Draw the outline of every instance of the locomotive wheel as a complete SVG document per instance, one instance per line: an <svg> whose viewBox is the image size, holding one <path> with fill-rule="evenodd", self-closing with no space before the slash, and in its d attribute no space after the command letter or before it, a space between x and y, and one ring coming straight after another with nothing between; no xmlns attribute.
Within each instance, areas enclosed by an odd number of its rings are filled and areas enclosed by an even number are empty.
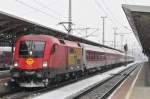
<svg viewBox="0 0 150 99"><path fill-rule="evenodd" d="M13 89L19 88L19 85L14 81L9 80L6 84L5 82L5 86L9 88L11 90L15 90Z"/></svg>

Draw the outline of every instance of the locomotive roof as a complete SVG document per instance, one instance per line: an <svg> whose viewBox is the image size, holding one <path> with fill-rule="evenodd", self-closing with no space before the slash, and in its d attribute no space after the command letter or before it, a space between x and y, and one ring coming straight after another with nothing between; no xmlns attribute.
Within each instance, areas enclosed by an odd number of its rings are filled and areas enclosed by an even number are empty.
<svg viewBox="0 0 150 99"><path fill-rule="evenodd" d="M45 35L41 35L32 34L28 35L25 35L19 38L18 40L32 40L30 39L35 40L41 40L46 41L46 40L54 38L55 37Z"/></svg>
<svg viewBox="0 0 150 99"><path fill-rule="evenodd" d="M41 34L39 35L33 34L29 34L31 35L26 35L19 38L18 40L23 40L21 41L26 40L35 40L48 41L49 40L53 42L54 43L56 43L64 46L75 47L77 48L80 47L78 42L74 42L66 40L59 39L49 35L45 35ZM61 43L62 40L64 43Z"/></svg>
<svg viewBox="0 0 150 99"><path fill-rule="evenodd" d="M16 15L9 14L5 12L0 11L0 27L3 27L1 28L0 29L0 37L1 41L0 44L1 46L2 42L6 41L6 42L10 43L9 45L10 47L12 42L13 43L15 43L16 39L21 36L23 35L32 34L30 33L39 34L43 34L50 35L54 36L58 38L61 38L72 41L80 42L96 46L99 46L115 50L121 52L122 52L122 51L115 49L111 47L106 46L92 41L81 38L76 36L70 35L68 37L67 33L53 29L49 27L33 22L20 17L14 16Z"/></svg>
<svg viewBox="0 0 150 99"><path fill-rule="evenodd" d="M83 44L82 42L81 46L82 46L87 50L97 51L111 53L116 54L120 54L124 55L125 54L118 51L110 49L103 47L94 46L86 44Z"/></svg>

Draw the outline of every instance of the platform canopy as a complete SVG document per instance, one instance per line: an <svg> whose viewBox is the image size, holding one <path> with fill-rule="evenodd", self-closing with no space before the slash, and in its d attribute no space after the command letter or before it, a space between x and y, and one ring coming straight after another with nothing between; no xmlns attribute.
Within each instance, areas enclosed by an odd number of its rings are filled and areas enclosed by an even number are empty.
<svg viewBox="0 0 150 99"><path fill-rule="evenodd" d="M53 29L49 27L43 26L45 25L38 24L34 22L18 17L7 13L5 12L0 11L0 42L0 46L4 46L1 43L4 42L8 42L9 44L9 46L14 44L17 38L23 35L30 34L42 34L51 35L61 39L65 39L74 41L79 42L85 43L97 46L104 47L112 49L116 50L118 50L104 45L98 44L100 43L93 42L89 40L84 39L76 36L71 35L67 35L67 33ZM118 51L120 51L119 49Z"/></svg>
<svg viewBox="0 0 150 99"><path fill-rule="evenodd" d="M141 45L143 49L143 51L146 55L150 57L150 6L142 6L132 5L128 5L124 4L126 5L122 5L124 11L127 17L129 23L137 39Z"/></svg>
<svg viewBox="0 0 150 99"><path fill-rule="evenodd" d="M57 30L44 26L40 24L38 24L34 22L18 17L14 15L9 14L5 12L0 11L0 40L1 42L5 41L8 42L15 41L17 37L24 35L33 33L36 34L47 34L55 36L57 36L61 35L61 37L66 36L66 33L61 32Z"/></svg>

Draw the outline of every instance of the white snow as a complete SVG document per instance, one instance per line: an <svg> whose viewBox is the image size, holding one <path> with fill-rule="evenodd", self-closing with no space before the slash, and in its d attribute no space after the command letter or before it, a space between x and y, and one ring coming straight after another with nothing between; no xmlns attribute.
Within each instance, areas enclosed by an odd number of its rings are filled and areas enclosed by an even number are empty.
<svg viewBox="0 0 150 99"><path fill-rule="evenodd" d="M100 83L101 82L106 79L107 79L113 75L111 74L117 74L118 72L123 70L130 66L133 66L131 65L138 63L136 62L131 64L127 66L125 66L119 67L104 73L99 74L95 76L85 79L81 81L76 82L72 84L59 88L53 91L51 91L49 92L36 97L33 99L64 99L73 97L77 95L85 90L89 89L96 84Z"/></svg>

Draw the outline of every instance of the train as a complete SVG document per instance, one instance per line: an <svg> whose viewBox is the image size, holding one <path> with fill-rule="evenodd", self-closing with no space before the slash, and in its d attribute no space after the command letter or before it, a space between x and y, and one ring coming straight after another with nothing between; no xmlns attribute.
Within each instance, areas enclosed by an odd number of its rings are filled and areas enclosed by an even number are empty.
<svg viewBox="0 0 150 99"><path fill-rule="evenodd" d="M134 58L130 56L125 55L123 52L110 48L108 48L104 46L96 46L79 42L66 40L54 37L49 35L39 34L30 34L28 35L24 35L17 39L15 49L14 56L14 60L13 67L10 72L11 72L11 82L15 82L17 84L21 87L46 87L50 84L57 81L61 81L69 78L83 75L85 73L89 73L108 68L111 68L119 65L120 64L129 63L134 61Z"/></svg>
<svg viewBox="0 0 150 99"><path fill-rule="evenodd" d="M12 56L11 58L12 54L11 51L11 47L0 47L0 70L5 70L10 68L12 61Z"/></svg>

